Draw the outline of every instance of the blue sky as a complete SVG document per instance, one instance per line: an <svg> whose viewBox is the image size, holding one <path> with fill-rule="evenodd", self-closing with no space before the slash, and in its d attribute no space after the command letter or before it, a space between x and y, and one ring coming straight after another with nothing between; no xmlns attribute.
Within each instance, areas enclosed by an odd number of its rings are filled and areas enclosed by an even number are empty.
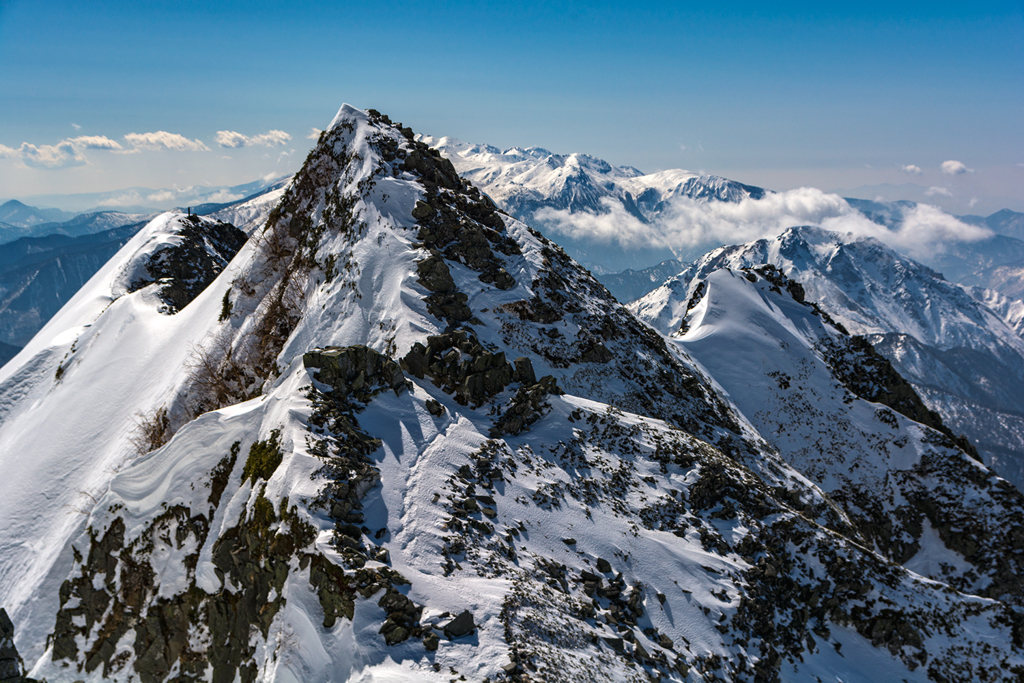
<svg viewBox="0 0 1024 683"><path fill-rule="evenodd" d="M0 199L46 193L101 191L136 185L236 184L295 169L310 147L309 129L326 125L342 102L379 109L421 132L504 146L537 145L561 152L580 151L648 171L670 168L701 170L781 190L808 184L825 189L904 184L944 189L935 200L1010 199L1024 206L1024 28L1024 2L926 3L731 3L620 3L218 2L88 2L0 0ZM240 132L245 147L225 147L217 143L217 131ZM941 163L960 160L967 173L941 173ZM167 132L180 138L129 138L125 135Z"/></svg>

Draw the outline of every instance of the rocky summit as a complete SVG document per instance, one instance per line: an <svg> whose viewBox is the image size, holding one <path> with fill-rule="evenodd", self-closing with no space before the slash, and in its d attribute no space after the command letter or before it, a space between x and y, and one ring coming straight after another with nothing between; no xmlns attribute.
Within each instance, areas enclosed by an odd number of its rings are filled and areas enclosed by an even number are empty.
<svg viewBox="0 0 1024 683"><path fill-rule="evenodd" d="M259 224L244 232L227 223L168 212L148 223L0 372L0 606L0 680L95 681L631 681L1016 681L1024 676L1024 495L979 461L978 452L865 337L855 337L799 283L769 263L726 262L694 273L654 305L625 307L555 243L504 211L411 129L376 111L342 107L270 212L252 208Z"/></svg>

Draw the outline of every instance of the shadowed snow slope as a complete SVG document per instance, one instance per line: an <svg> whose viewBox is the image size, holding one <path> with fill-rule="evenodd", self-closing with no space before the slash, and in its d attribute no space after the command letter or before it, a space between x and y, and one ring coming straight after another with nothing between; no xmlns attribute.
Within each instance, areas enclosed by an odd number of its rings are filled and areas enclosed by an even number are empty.
<svg viewBox="0 0 1024 683"><path fill-rule="evenodd" d="M165 213L135 237L4 370L0 382L0 519L0 599L17 625L17 645L35 677L57 680L372 681L479 681L820 680L1012 679L1021 668L1020 495L956 448L949 436L853 397L849 406L811 342L833 343L828 368L853 367L844 381L864 394L900 386L892 374L785 296L743 284L739 314L759 323L749 348L789 345L795 363L809 363L830 411L857 427L848 438L898 443L887 460L866 445L854 455L864 476L848 476L783 439L749 406L727 371L713 380L685 350L639 322L558 246L497 208L438 153L381 114L343 106L278 202L219 276L176 314L161 305L158 283L128 292L153 253L180 240L186 217ZM844 482L865 495L893 496L878 508L838 495ZM892 402L923 420L932 419L909 395ZM926 486L919 468L940 461ZM953 473L969 480L954 491L947 484ZM697 329L712 330L712 308Z"/></svg>

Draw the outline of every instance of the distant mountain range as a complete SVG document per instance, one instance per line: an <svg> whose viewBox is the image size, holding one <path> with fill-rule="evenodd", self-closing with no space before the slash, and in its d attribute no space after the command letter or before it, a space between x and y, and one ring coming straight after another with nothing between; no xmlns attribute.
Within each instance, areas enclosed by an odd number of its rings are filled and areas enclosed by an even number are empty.
<svg viewBox="0 0 1024 683"><path fill-rule="evenodd" d="M62 234L53 234L43 237L24 237L0 246L0 342L18 349L29 341L35 334L82 286L112 256L146 223L142 222L122 226L96 233L74 237Z"/></svg>
<svg viewBox="0 0 1024 683"><path fill-rule="evenodd" d="M18 227L26 227L43 222L63 222L78 214L112 211L152 215L168 209L194 207L204 204L232 204L263 191L288 178L284 176L261 179L237 185L227 186L209 186L197 185L180 188L157 188L133 187L103 192L67 194L51 194L28 196L6 202L3 206L11 205L11 211L19 215L35 215L43 219L28 223L18 220L6 220L0 209L0 221ZM36 206L58 207L51 209L37 209Z"/></svg>
<svg viewBox="0 0 1024 683"><path fill-rule="evenodd" d="M573 216L619 214L647 224L662 220L675 199L685 198L703 202L737 202L745 198L763 198L769 191L723 178L676 169L646 175L633 167L617 166L585 154L557 154L539 147L500 149L489 145L471 144L449 137L435 138L423 136L422 140L439 150L450 161L461 175L485 190L497 204L514 216L544 230L561 225ZM628 249L594 239L584 231L555 230L564 249L597 274L617 272L624 268L641 269L678 255L669 248L637 245Z"/></svg>
<svg viewBox="0 0 1024 683"><path fill-rule="evenodd" d="M637 299L633 311L667 335L675 332L692 300L693 289L711 270L772 264L806 289L807 296L855 334L865 335L951 427L978 445L984 460L1024 487L1024 380L1024 301L1024 214L1004 209L987 216L947 217L992 230L993 237L940 243L920 264L875 240L840 236L812 227L789 230L780 236L716 250L687 267L681 259L667 259L655 266L601 273L603 261L591 262L603 284L623 301ZM448 138L422 138L436 146L462 175L480 185L508 212L541 227L552 210L562 213L558 238L569 252L585 263L597 252L606 260L629 249L605 249L595 237L593 215L627 215L647 222L659 221L672 197L685 196L693 201L735 203L766 198L771 192L730 181L678 171L647 175L631 167L618 167L582 154L561 155L539 148L501 150L487 145L472 145ZM891 202L846 198L849 208L896 234L919 206L913 201ZM565 223L579 219L579 230L565 238Z"/></svg>
<svg viewBox="0 0 1024 683"><path fill-rule="evenodd" d="M0 205L0 223L10 226L19 227L29 227L40 224L60 222L73 218L76 214L56 209L42 209L27 205L15 200L10 200Z"/></svg>
<svg viewBox="0 0 1024 683"><path fill-rule="evenodd" d="M667 280L681 271L686 267L686 263L677 259L668 259L656 265L637 270L628 269L624 271L616 273L596 274L597 279L620 301L628 303L643 296L658 287Z"/></svg>
<svg viewBox="0 0 1024 683"><path fill-rule="evenodd" d="M982 196L975 196L967 189L958 189L954 186L945 187L946 183L940 182L938 187L908 182L896 184L886 183L848 188L836 188L829 191L840 196L869 200L892 201L902 200L925 203L937 206L952 214L981 213L987 214L1006 208L1019 212L1024 211L1024 198L1011 196L992 196L985 192Z"/></svg>

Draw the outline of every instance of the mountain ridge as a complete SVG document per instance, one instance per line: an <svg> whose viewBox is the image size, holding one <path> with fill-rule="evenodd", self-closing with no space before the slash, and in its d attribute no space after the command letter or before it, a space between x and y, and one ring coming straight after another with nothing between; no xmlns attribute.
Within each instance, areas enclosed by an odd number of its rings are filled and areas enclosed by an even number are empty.
<svg viewBox="0 0 1024 683"><path fill-rule="evenodd" d="M0 453L26 453L0 482L0 512L11 521L0 537L0 595L18 624L16 640L34 675L153 682L179 677L255 680L448 680L455 675L495 681L705 679L810 681L821 674L924 681L960 671L1006 680L1024 665L1017 634L1024 592L1003 571L1021 559L1006 519L1022 510L1014 492L934 430L895 417L907 453L975 469L969 499L988 511L972 520L973 560L911 572L892 559L903 545L873 549L866 527L780 454L685 349L640 323L555 243L500 210L441 156L386 116L345 105L272 209L249 208L250 238L216 277L184 307L166 308L160 280L136 289L138 271L183 240L191 217L167 213L148 224L0 373ZM967 552L959 530L920 531L903 519L897 532L934 551ZM40 515L31 502L41 497L25 477L45 482L48 511ZM925 487L917 493L924 508L948 493ZM45 424L50 438L31 441Z"/></svg>

